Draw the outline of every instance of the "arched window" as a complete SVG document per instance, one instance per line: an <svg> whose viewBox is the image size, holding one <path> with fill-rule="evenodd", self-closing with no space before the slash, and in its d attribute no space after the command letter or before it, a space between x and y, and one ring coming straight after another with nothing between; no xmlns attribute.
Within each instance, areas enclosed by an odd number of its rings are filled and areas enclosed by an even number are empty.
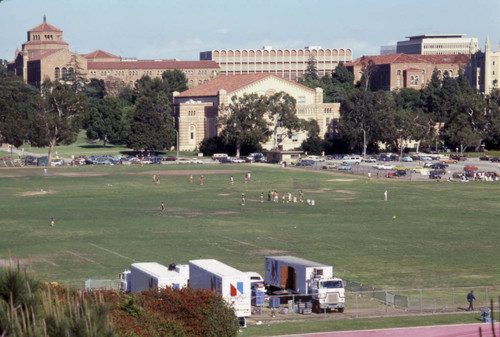
<svg viewBox="0 0 500 337"><path fill-rule="evenodd" d="M61 76L62 79L66 79L67 74L67 70L64 66L62 69Z"/></svg>
<svg viewBox="0 0 500 337"><path fill-rule="evenodd" d="M415 85L418 85L419 79L418 75L416 76L415 77Z"/></svg>
<svg viewBox="0 0 500 337"><path fill-rule="evenodd" d="M196 127L194 125L190 125L189 130L189 143L191 143L191 144L195 143L196 135Z"/></svg>
<svg viewBox="0 0 500 337"><path fill-rule="evenodd" d="M56 67L55 70L55 75L54 73L55 79L55 80L59 80L60 78L60 68Z"/></svg>
<svg viewBox="0 0 500 337"><path fill-rule="evenodd" d="M414 76L411 76L410 79L410 85L414 85Z"/></svg>
<svg viewBox="0 0 500 337"><path fill-rule="evenodd" d="M401 70L397 70L397 76L401 76Z"/></svg>

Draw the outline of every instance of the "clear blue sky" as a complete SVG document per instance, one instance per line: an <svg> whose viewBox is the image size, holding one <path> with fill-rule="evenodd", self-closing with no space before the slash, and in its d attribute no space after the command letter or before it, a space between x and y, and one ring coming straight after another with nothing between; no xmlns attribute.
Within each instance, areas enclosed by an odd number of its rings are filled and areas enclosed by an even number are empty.
<svg viewBox="0 0 500 337"><path fill-rule="evenodd" d="M482 50L486 36L490 37L492 48L496 52L500 39L500 0L420 0L416 1L404 0L230 0L98 0L5 0L0 3L0 58L13 61L16 47L21 48L22 43L26 41L26 32L41 23L45 13L47 22L64 31L64 38L73 52L86 53L99 49L124 57L135 57L141 59L162 59L199 60L199 52L215 49L258 49L267 44L276 48L302 48L306 46L321 46L325 48L352 48L355 57L379 54L380 46L392 44L411 35L449 33L459 33L478 38Z"/></svg>

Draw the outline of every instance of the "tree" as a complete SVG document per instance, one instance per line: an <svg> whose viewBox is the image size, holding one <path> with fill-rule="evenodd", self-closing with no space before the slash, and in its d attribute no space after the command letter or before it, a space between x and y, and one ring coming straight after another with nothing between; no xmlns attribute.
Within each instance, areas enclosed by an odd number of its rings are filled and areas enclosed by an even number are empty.
<svg viewBox="0 0 500 337"><path fill-rule="evenodd" d="M169 130L160 115L155 109L154 105L151 99L147 97L142 97L137 100L135 111L133 114L130 124L130 132L127 139L127 146L136 150L143 150L156 151L170 148L175 142L175 134Z"/></svg>
<svg viewBox="0 0 500 337"><path fill-rule="evenodd" d="M489 123L490 127L488 131L486 140L485 142L488 148L496 149L500 148L500 89L494 89L487 97L487 101L486 112L489 119Z"/></svg>
<svg viewBox="0 0 500 337"><path fill-rule="evenodd" d="M87 138L94 140L101 139L106 147L107 142L114 144L121 143L123 140L123 119L122 121L123 112L118 99L113 97L107 97L100 100L90 109L89 118L86 130Z"/></svg>
<svg viewBox="0 0 500 337"><path fill-rule="evenodd" d="M75 141L80 127L80 117L85 114L87 107L87 102L84 95L76 93L69 85L47 80L42 84L42 101L38 110L35 115L31 125L32 132L30 137L35 145L40 147L49 146L48 153L48 161L50 166L53 151L55 146L60 143L66 144L70 144Z"/></svg>
<svg viewBox="0 0 500 337"><path fill-rule="evenodd" d="M107 95L105 82L101 79L98 79L92 78L85 88L84 93L87 97L88 100L91 105L95 104L98 100L102 99Z"/></svg>
<svg viewBox="0 0 500 337"><path fill-rule="evenodd" d="M21 81L8 80L0 81L0 141L2 141L18 147L22 145L24 141L29 139L30 121L38 109L41 100L40 93L36 88Z"/></svg>
<svg viewBox="0 0 500 337"><path fill-rule="evenodd" d="M319 133L320 129L317 120L303 120L301 121L303 129L308 130L308 138L302 142L301 146L302 150L309 154L320 155L324 152L325 148L324 140L319 137Z"/></svg>
<svg viewBox="0 0 500 337"><path fill-rule="evenodd" d="M365 90L369 90L370 88L372 75L377 71L377 67L373 60L369 59L365 64L365 56L363 56L361 60L363 64L362 68L361 69L362 76L359 83L360 87L364 89Z"/></svg>
<svg viewBox="0 0 500 337"><path fill-rule="evenodd" d="M255 93L250 94L245 94L241 97L232 96L232 102L228 106L222 107L221 111L223 112L221 117L219 117L218 123L223 129L221 135L225 144L234 144L236 148L236 156L240 156L241 150L243 144L258 144L268 140L272 133L267 122L264 117L264 115L268 109L268 106L266 98Z"/></svg>
<svg viewBox="0 0 500 337"><path fill-rule="evenodd" d="M350 143L350 150L360 150L365 154L368 147L375 144L378 139L378 123L377 112L375 108L375 98L373 92L357 89L346 95L341 104L340 112L339 135L345 140Z"/></svg>
<svg viewBox="0 0 500 337"><path fill-rule="evenodd" d="M296 116L296 99L282 91L271 95L267 100L267 116L271 123L271 127L273 135L273 149L277 149L280 143L287 137L291 137L293 133L299 131L301 127L300 119Z"/></svg>

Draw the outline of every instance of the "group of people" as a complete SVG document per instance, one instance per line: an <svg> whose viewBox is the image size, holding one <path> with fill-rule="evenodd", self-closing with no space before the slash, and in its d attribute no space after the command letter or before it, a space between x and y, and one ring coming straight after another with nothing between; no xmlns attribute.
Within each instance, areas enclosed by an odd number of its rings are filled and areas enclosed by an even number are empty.
<svg viewBox="0 0 500 337"><path fill-rule="evenodd" d="M153 183L158 184L160 184L160 176L159 174L157 175L153 175Z"/></svg>
<svg viewBox="0 0 500 337"><path fill-rule="evenodd" d="M283 193L281 195L281 202L283 203L300 202L304 202L304 194L302 190L298 190L298 198L294 198L291 192ZM275 190L273 190L268 192L268 201L273 201L271 202L279 203L280 201L280 194ZM263 193L261 193L261 203L263 200Z"/></svg>

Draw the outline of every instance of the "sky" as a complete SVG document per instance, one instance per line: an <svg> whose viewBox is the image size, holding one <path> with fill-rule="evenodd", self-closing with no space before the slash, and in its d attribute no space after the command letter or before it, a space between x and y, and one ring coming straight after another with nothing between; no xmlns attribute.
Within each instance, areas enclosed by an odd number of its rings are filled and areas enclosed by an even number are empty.
<svg viewBox="0 0 500 337"><path fill-rule="evenodd" d="M27 38L27 31L42 23L45 14L48 23L63 31L63 38L69 45L71 51L83 54L99 49L125 58L199 60L199 52L220 49L259 49L265 46L271 46L275 49L320 46L324 48L351 48L355 59L364 55L379 55L381 46L395 44L409 36L427 34L465 34L478 39L479 47L484 50L485 39L489 36L493 52L497 51L500 40L500 0L377 0L191 0L28 0L2 0L0 4L0 59L14 60L16 47L20 49Z"/></svg>

